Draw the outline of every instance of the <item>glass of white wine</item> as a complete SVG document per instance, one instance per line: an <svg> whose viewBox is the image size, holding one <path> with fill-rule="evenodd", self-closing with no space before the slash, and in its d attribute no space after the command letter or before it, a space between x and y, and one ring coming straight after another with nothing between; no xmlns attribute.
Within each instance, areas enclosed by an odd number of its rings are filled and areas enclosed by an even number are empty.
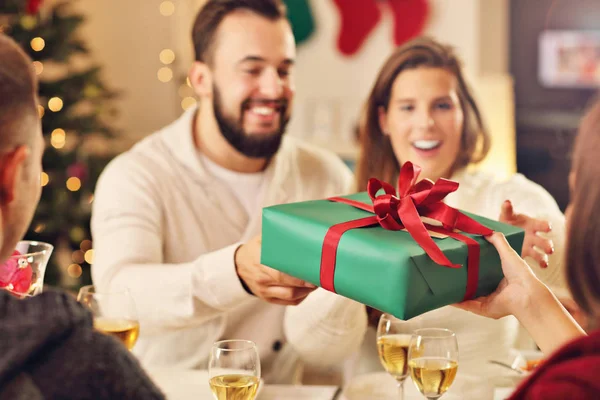
<svg viewBox="0 0 600 400"><path fill-rule="evenodd" d="M92 285L82 287L79 291L77 300L91 311L94 317L94 328L103 333L111 335L119 340L131 351L138 339L140 329L139 322L133 299L128 290L100 292Z"/></svg>
<svg viewBox="0 0 600 400"><path fill-rule="evenodd" d="M411 377L418 389L427 399L431 400L440 398L450 387L454 381L458 370L458 345L455 333L447 329L433 328L415 330L411 338L408 355L408 366Z"/></svg>
<svg viewBox="0 0 600 400"><path fill-rule="evenodd" d="M208 367L210 388L216 400L254 400L258 389L261 373L260 361L258 351L256 346L252 341L244 340L226 340L215 342L212 347Z"/></svg>
<svg viewBox="0 0 600 400"><path fill-rule="evenodd" d="M415 328L415 321L404 321L385 313L380 316L377 331L377 346L379 358L386 371L397 381L400 400L404 399L404 383L409 374L407 366L408 358L407 356L412 332Z"/></svg>

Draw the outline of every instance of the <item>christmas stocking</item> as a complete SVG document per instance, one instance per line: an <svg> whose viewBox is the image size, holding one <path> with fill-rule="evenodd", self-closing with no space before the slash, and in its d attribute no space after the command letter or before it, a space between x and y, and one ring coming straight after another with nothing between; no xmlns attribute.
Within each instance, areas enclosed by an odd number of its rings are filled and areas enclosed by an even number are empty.
<svg viewBox="0 0 600 400"><path fill-rule="evenodd" d="M427 0L387 0L394 17L394 40L396 45L401 44L410 39L418 35L422 32L428 17L429 7Z"/></svg>
<svg viewBox="0 0 600 400"><path fill-rule="evenodd" d="M313 33L315 26L314 20L309 3L309 0L285 0L289 20L292 28L296 43L298 45L307 40Z"/></svg>
<svg viewBox="0 0 600 400"><path fill-rule="evenodd" d="M340 13L341 17L341 26L338 38L338 48L343 55L352 55L357 51L373 29L378 23L381 17L381 13L376 0L333 0Z"/></svg>

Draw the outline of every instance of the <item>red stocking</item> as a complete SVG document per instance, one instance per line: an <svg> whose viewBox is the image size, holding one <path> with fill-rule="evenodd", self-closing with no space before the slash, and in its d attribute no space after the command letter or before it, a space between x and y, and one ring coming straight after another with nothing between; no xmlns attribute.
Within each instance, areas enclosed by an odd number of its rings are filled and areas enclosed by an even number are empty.
<svg viewBox="0 0 600 400"><path fill-rule="evenodd" d="M381 14L376 0L333 0L341 15L341 27L339 33L337 46L341 53L345 55L352 55L359 49L372 30L378 23L381 17Z"/></svg>
<svg viewBox="0 0 600 400"><path fill-rule="evenodd" d="M429 5L427 0L387 0L394 16L394 40L396 45L399 45L421 33L426 23L429 11Z"/></svg>

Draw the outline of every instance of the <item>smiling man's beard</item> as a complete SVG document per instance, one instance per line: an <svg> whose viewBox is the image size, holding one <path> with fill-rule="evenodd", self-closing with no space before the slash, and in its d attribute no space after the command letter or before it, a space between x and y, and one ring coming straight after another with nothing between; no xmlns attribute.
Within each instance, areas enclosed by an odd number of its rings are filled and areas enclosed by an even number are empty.
<svg viewBox="0 0 600 400"><path fill-rule="evenodd" d="M280 147L283 135L290 117L286 117L288 101L283 101L278 111L280 115L280 120L279 129L272 133L266 134L249 135L244 131L242 122L243 116L249 102L248 100L242 103L240 111L240 121L224 115L219 89L213 86L213 105L214 113L217 123L222 134L229 144L242 154L248 157L255 158L270 158L277 152Z"/></svg>

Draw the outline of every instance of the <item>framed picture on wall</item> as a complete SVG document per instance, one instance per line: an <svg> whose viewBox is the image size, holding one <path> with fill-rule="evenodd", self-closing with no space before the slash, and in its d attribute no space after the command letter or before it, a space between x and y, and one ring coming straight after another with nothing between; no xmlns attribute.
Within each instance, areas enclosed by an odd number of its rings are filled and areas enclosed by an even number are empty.
<svg viewBox="0 0 600 400"><path fill-rule="evenodd" d="M600 31L551 30L541 32L539 39L539 47L538 70L540 83L545 87L552 88L593 88L600 87Z"/></svg>

